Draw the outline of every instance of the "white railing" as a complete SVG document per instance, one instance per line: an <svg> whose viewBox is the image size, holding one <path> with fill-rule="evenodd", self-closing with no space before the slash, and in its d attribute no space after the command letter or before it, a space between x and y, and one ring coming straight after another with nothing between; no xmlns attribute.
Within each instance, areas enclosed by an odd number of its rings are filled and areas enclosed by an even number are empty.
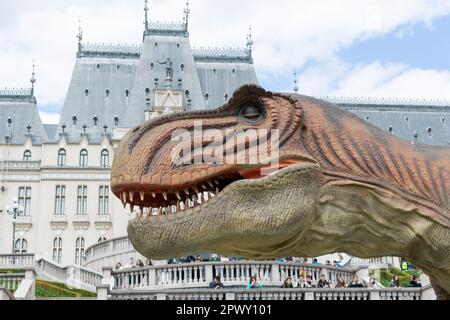
<svg viewBox="0 0 450 320"><path fill-rule="evenodd" d="M138 254L129 240L127 236L109 240L91 246L86 249L86 262L84 265L84 267L100 272L103 266L114 266L118 262L124 263L124 262L128 261L130 257L137 259L139 258L144 261L144 258L139 254Z"/></svg>
<svg viewBox="0 0 450 320"><path fill-rule="evenodd" d="M350 260L350 266L354 267L357 266L361 266L382 265L394 265L394 258L392 257L380 257L376 258L364 259L356 257L352 257Z"/></svg>
<svg viewBox="0 0 450 320"><path fill-rule="evenodd" d="M110 295L109 299L114 300L380 300L421 300L422 288L408 288L394 289L390 288L380 289L354 288L332 289L320 289L316 288L306 289L274 289L270 288L264 289L225 289L218 290L204 289L199 289L157 290L113 290ZM384 298L389 296L389 299Z"/></svg>
<svg viewBox="0 0 450 320"><path fill-rule="evenodd" d="M0 287L4 288L10 291L15 291L19 286L21 282L25 277L25 273L0 273Z"/></svg>
<svg viewBox="0 0 450 320"><path fill-rule="evenodd" d="M8 268L17 269L29 267L34 267L35 265L35 258L34 254L0 254L0 268Z"/></svg>
<svg viewBox="0 0 450 320"><path fill-rule="evenodd" d="M68 277L66 268L59 265L53 262L49 261L45 259L40 259L37 263L38 271L43 274L48 276L53 279L64 283L67 281Z"/></svg>
<svg viewBox="0 0 450 320"><path fill-rule="evenodd" d="M308 264L269 261L265 262L239 261L232 262L213 262L182 264L178 264L127 269L112 272L115 289L152 288L172 288L207 287L216 275L220 275L223 283L229 286L242 285L246 285L251 276L255 276L258 282L266 286L280 286L286 277L290 276L293 282L297 282L300 276L311 276L313 281L318 281L322 273L325 274L330 283L335 284L340 276L343 276L348 284L354 274L354 269L346 269L320 265L316 266Z"/></svg>

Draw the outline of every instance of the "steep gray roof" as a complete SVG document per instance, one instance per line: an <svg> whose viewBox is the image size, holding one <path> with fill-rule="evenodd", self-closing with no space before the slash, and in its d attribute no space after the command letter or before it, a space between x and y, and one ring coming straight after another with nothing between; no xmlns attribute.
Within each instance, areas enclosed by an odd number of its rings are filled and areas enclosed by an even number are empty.
<svg viewBox="0 0 450 320"><path fill-rule="evenodd" d="M381 100L376 104L369 101L356 103L348 101L340 100L339 106L357 115L366 121L374 125L403 139L419 143L444 146L450 146L450 106L445 106L443 102L421 101L410 101L410 103L403 102L395 105L395 100L390 102ZM330 102L334 99L328 99ZM397 103L402 101L397 100Z"/></svg>
<svg viewBox="0 0 450 320"><path fill-rule="evenodd" d="M47 141L47 135L41 120L36 104L36 100L33 95L31 89L0 89L0 144L4 144L8 143L15 145L19 145L24 144L27 138L31 137L32 143L38 145Z"/></svg>

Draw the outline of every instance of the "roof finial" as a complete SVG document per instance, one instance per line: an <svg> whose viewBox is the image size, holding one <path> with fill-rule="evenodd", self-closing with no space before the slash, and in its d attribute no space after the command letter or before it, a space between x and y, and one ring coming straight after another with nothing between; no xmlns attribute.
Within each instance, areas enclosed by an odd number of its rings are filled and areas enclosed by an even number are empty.
<svg viewBox="0 0 450 320"><path fill-rule="evenodd" d="M81 49L83 37L83 33L81 23L81 18L79 18L79 24L77 37L78 41L78 52L81 52Z"/></svg>
<svg viewBox="0 0 450 320"><path fill-rule="evenodd" d="M293 91L296 93L298 93L299 89L299 88L297 84L298 80L297 79L297 74L295 70L294 72L294 79L293 83L294 83Z"/></svg>
<svg viewBox="0 0 450 320"><path fill-rule="evenodd" d="M30 80L32 86L31 87L31 96L34 96L34 84L36 83L35 72L35 62L33 59L32 72L32 76Z"/></svg>
<svg viewBox="0 0 450 320"><path fill-rule="evenodd" d="M184 14L183 21L185 25L187 31L188 27L189 17L190 12L189 5L189 0L186 1L186 6L184 10Z"/></svg>
<svg viewBox="0 0 450 320"><path fill-rule="evenodd" d="M144 8L145 18L144 25L145 23L145 30L148 30L148 13L149 9L148 4L148 0L145 0L145 4Z"/></svg>
<svg viewBox="0 0 450 320"><path fill-rule="evenodd" d="M247 49L249 52L251 58L252 52L252 47L254 43L253 44L252 35L252 27L250 24L249 28L249 32L247 36Z"/></svg>

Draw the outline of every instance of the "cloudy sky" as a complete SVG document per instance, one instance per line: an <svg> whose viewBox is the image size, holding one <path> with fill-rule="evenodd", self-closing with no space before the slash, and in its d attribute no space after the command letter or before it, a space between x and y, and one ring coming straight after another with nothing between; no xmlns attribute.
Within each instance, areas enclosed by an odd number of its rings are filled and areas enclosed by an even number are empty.
<svg viewBox="0 0 450 320"><path fill-rule="evenodd" d="M191 0L190 32L192 46L244 47L249 24L253 27L254 56L258 78L263 87L273 90L292 91L293 71L297 72L300 90L303 94L314 95L450 99L450 0L284 0L280 1L268 0ZM45 123L57 123L73 69L77 47L78 21L81 17L85 42L140 44L142 39L143 23L143 0L0 0L0 87L25 87L29 85L32 60L36 60L38 108ZM185 0L150 0L150 20L181 20Z"/></svg>

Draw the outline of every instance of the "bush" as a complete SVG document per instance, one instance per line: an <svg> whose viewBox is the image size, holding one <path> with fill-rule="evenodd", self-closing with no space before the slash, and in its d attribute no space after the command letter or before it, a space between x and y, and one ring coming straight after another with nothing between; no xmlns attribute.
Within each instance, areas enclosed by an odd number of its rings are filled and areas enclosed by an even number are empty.
<svg viewBox="0 0 450 320"><path fill-rule="evenodd" d="M37 297L56 297L54 298L63 297L96 297L96 293L90 292L85 290L77 289L71 289L66 285L61 283L55 282L49 282L40 280L36 280L36 290L35 292Z"/></svg>
<svg viewBox="0 0 450 320"><path fill-rule="evenodd" d="M383 286L388 287L390 282L394 277L395 275L399 276L400 281L400 285L403 287L408 287L411 279L411 276L414 275L418 277L419 279L420 275L417 270L410 270L404 271L394 267L388 270L386 269L380 269L381 277L380 281Z"/></svg>

